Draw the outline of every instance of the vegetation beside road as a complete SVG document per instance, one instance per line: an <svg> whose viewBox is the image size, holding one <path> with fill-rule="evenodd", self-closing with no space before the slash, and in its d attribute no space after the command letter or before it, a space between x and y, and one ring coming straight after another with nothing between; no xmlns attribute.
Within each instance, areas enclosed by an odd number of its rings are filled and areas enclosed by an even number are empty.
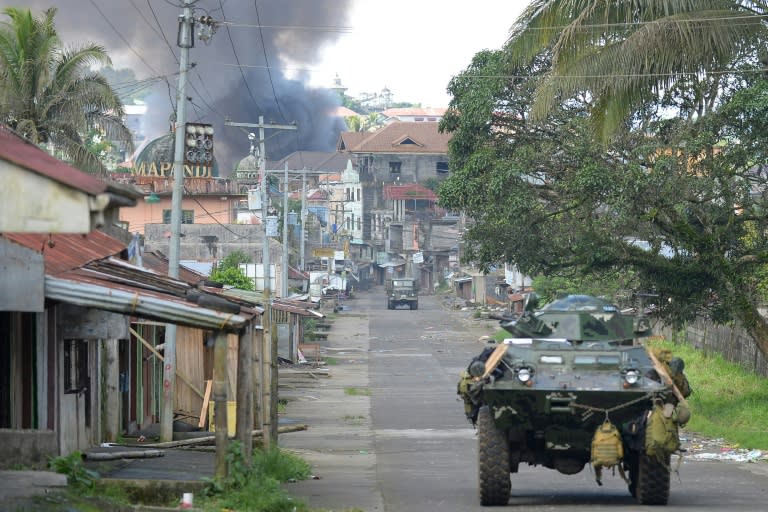
<svg viewBox="0 0 768 512"><path fill-rule="evenodd" d="M708 438L722 438L726 444L735 445L742 448L768 450L768 380L746 371L741 367L722 358L719 354L707 353L696 349L688 344L665 341L660 343L685 361L685 371L693 391L692 395L688 398L692 411L692 417L685 429Z"/></svg>

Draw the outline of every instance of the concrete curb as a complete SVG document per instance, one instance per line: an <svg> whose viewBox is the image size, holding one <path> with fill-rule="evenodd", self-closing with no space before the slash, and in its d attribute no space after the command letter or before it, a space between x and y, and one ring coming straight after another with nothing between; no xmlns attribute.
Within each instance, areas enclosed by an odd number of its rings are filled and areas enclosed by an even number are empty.
<svg viewBox="0 0 768 512"><path fill-rule="evenodd" d="M287 484L283 487L292 495L306 501L310 507L334 509L342 502L347 507L371 511L384 511L383 499L377 485L376 474L376 457L371 420L371 407L368 366L369 358L369 322L367 312L367 293L358 298L350 300L346 308L335 316L327 341L323 342L321 352L335 362L328 366L330 377L321 379L307 379L304 383L291 380L291 387L282 387L279 391L280 397L289 399L283 421L308 423L309 430L281 435L279 439L280 447L298 454L312 466L314 479Z"/></svg>

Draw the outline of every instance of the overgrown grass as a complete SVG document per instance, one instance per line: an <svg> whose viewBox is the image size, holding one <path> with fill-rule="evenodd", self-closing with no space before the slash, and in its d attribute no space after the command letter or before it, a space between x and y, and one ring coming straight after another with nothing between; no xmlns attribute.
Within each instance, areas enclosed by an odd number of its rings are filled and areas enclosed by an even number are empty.
<svg viewBox="0 0 768 512"><path fill-rule="evenodd" d="M359 415L345 415L343 419L344 419L345 423L347 423L353 425L361 425L365 422L366 418L365 416Z"/></svg>
<svg viewBox="0 0 768 512"><path fill-rule="evenodd" d="M310 466L302 459L286 451L276 448L266 451L254 449L252 464L247 464L243 458L240 443L231 441L227 456L228 475L223 481L213 479L208 482L205 494L197 504L206 511L230 510L256 512L306 512L310 510L305 502L293 498L281 487L281 483L293 480L302 480L310 477Z"/></svg>
<svg viewBox="0 0 768 512"><path fill-rule="evenodd" d="M114 485L106 485L99 482L99 473L85 467L82 452L76 451L68 455L49 459L49 468L58 473L66 475L68 486L66 492L47 500L46 508L41 505L40 510L59 510L56 506L61 505L61 510L80 510L85 511L109 509L118 510L131 503L127 494L121 487Z"/></svg>
<svg viewBox="0 0 768 512"><path fill-rule="evenodd" d="M344 390L346 395L351 396L371 396L371 390L368 388L361 388L349 387Z"/></svg>
<svg viewBox="0 0 768 512"><path fill-rule="evenodd" d="M768 380L749 372L737 365L727 361L717 354L707 354L688 345L664 341L655 343L670 349L674 355L681 357L685 362L685 371L693 391L688 400L691 406L692 417L684 430L697 433L705 437L720 438L731 444L736 444L743 448L768 450Z"/></svg>

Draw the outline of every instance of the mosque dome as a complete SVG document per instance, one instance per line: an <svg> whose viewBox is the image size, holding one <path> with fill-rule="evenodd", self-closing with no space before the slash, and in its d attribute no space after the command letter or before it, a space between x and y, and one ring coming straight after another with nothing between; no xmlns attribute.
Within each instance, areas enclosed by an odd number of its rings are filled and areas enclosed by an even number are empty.
<svg viewBox="0 0 768 512"><path fill-rule="evenodd" d="M259 160L255 155L250 154L242 159L240 161L237 166L237 170L247 171L252 170L259 170Z"/></svg>

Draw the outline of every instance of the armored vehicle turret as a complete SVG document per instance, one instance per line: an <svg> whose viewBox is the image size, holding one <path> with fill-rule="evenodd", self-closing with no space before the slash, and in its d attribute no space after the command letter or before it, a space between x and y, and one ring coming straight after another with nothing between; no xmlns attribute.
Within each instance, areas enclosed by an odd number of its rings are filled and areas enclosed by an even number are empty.
<svg viewBox="0 0 768 512"><path fill-rule="evenodd" d="M602 469L610 468L627 482L630 493L642 504L666 504L670 494L670 457L679 450L678 427L686 423L690 415L685 398L690 392L682 361L668 351L646 347L639 340L652 334L649 319L641 315L625 314L607 300L585 295L569 295L537 310L535 296L529 296L522 316L499 318L501 327L511 335L502 342L490 344L470 362L459 381L458 392L464 402L466 415L479 432L479 496L482 505L506 505L511 495L511 477L525 465L540 465L567 474L576 474L591 464L598 484L602 485Z"/></svg>

